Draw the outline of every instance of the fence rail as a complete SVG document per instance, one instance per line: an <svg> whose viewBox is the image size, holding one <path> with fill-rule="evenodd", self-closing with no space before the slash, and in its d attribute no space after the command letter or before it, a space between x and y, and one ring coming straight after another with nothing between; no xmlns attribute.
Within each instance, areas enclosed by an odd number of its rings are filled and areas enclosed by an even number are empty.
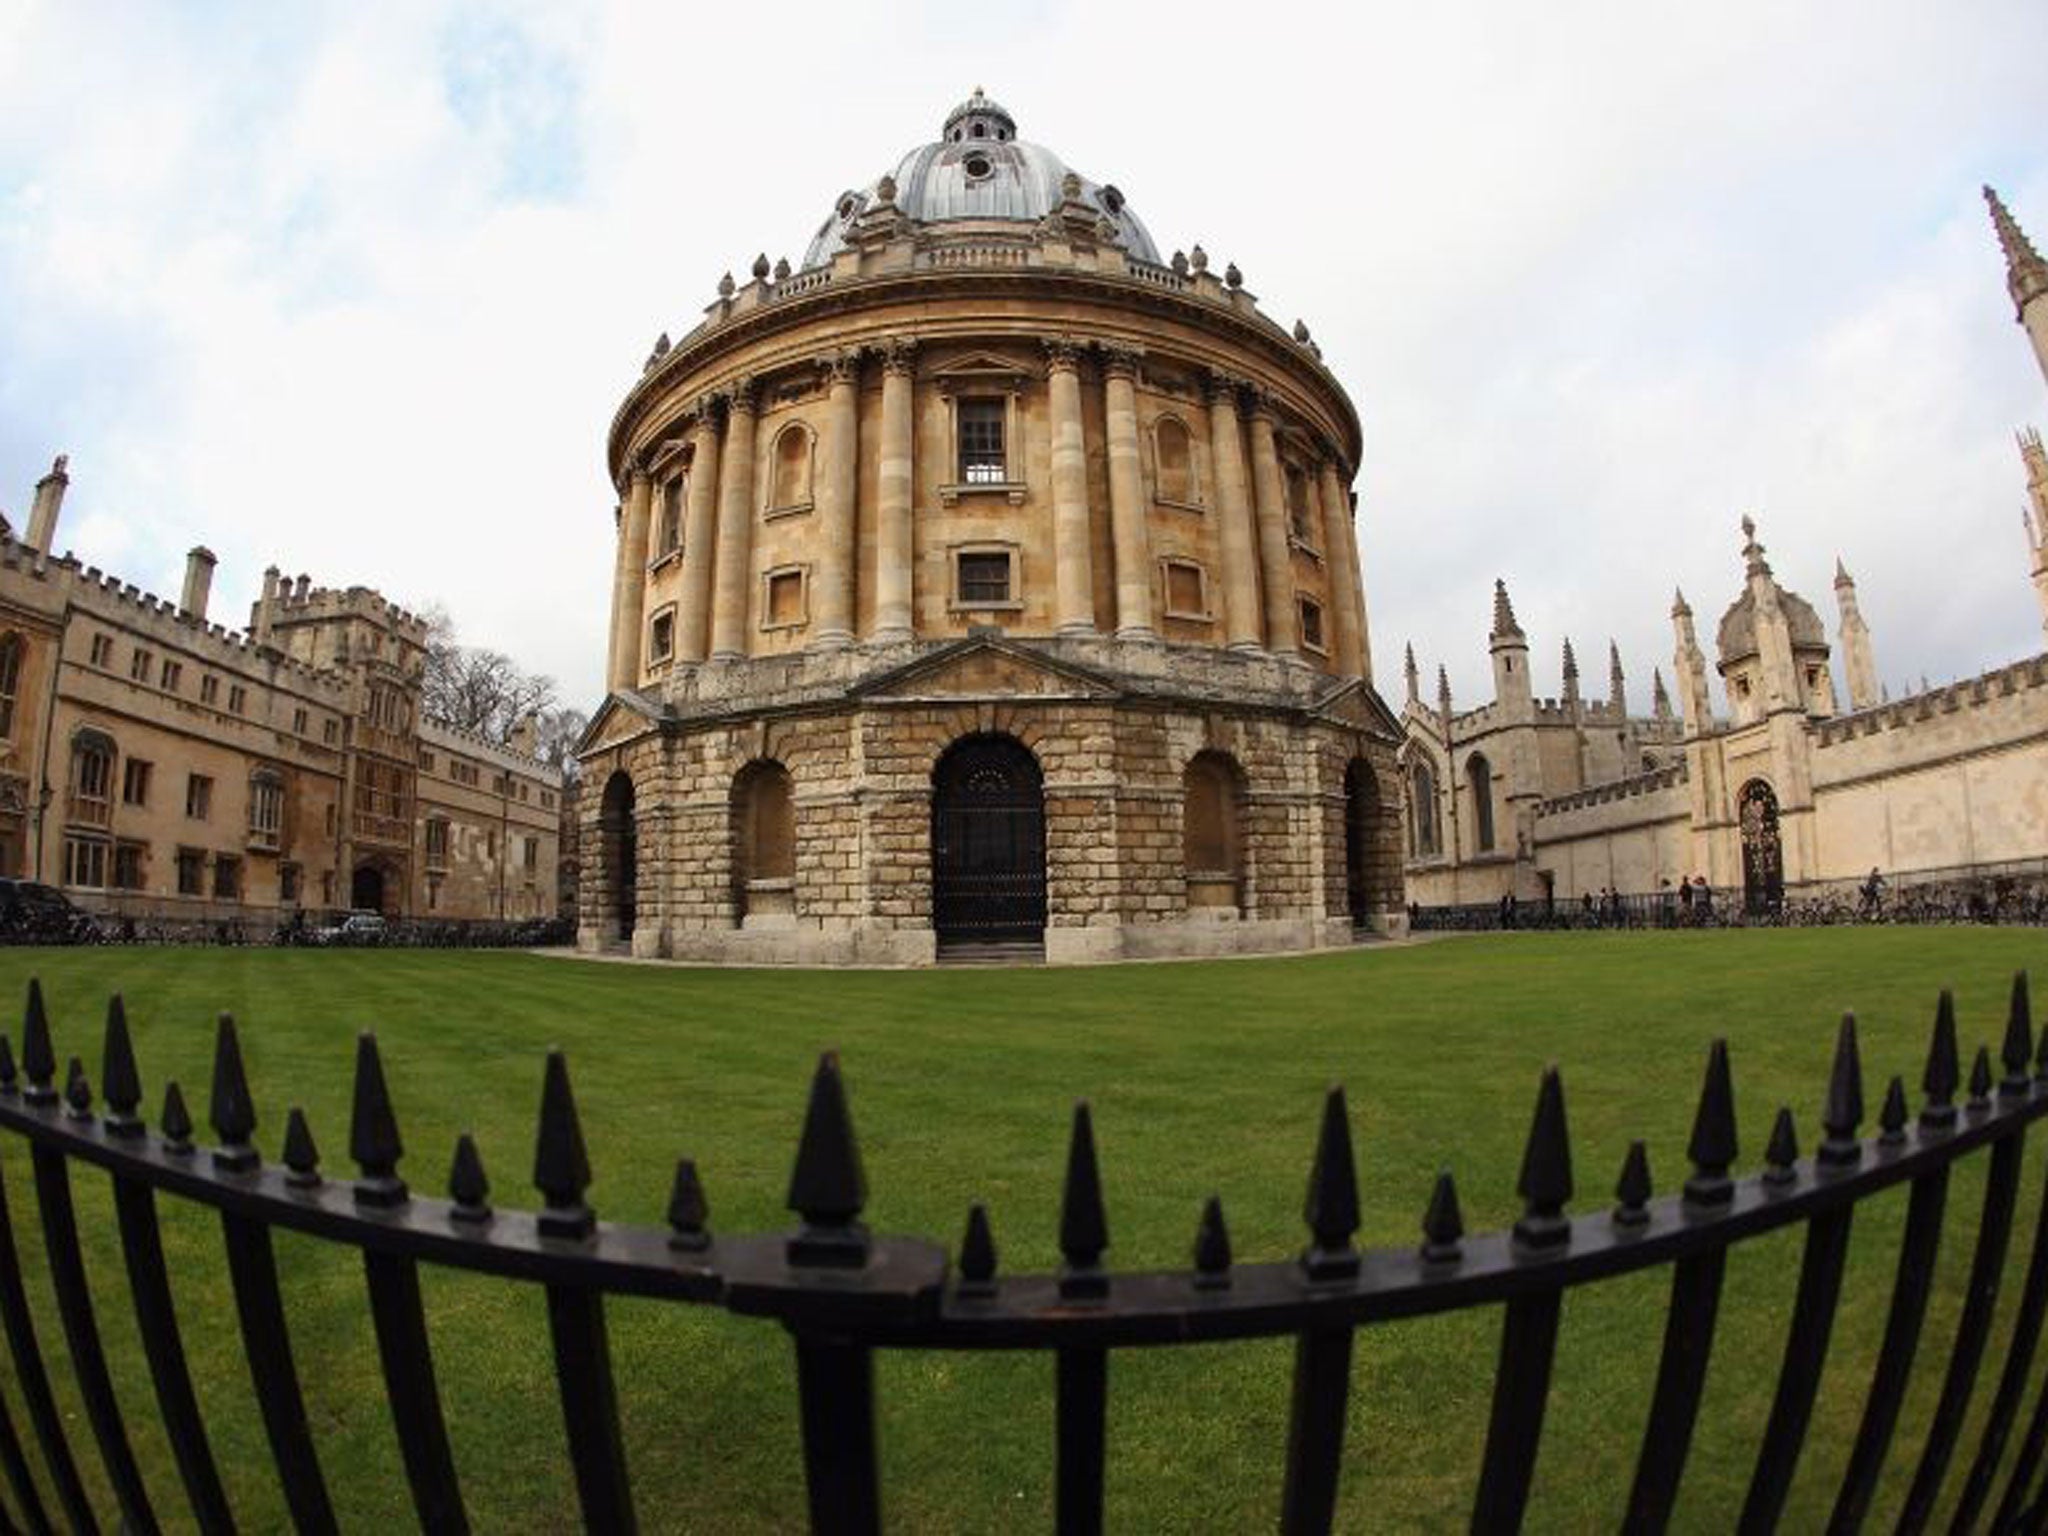
<svg viewBox="0 0 2048 1536"><path fill-rule="evenodd" d="M1960 1476L1950 1530L2035 1531L2048 1524L2048 1388L2033 1367L2048 1298L2048 1190L1982 1430L1964 1445L2007 1260L2027 1129L2048 1113L2048 1033L2038 1049L2024 975L2016 977L1999 1054L1980 1046L1965 1077L1949 995L1937 1007L1916 1115L1899 1077L1889 1081L1870 1137L1854 1017L1843 1018L1812 1157L1799 1156L1792 1112L1779 1110L1758 1172L1738 1178L1734 1078L1725 1044L1710 1047L1680 1189L1656 1197L1643 1142L1629 1147L1611 1207L1576 1213L1562 1076L1542 1074L1517 1188L1524 1211L1509 1231L1467 1235L1450 1175L1437 1179L1415 1248L1359 1250L1360 1200L1343 1089L1326 1096L1308 1180L1305 1248L1292 1262L1235 1264L1220 1202L1203 1207L1187 1270L1110 1273L1107 1228L1089 1106L1074 1109L1054 1274L1003 1274L987 1209L972 1206L957 1253L920 1238L873 1235L861 1221L867 1193L840 1064L827 1054L814 1075L789 1187L792 1232L716 1233L695 1163L677 1163L665 1230L600 1222L585 1198L592 1177L565 1059L547 1057L533 1163L538 1211L495 1209L477 1145L458 1140L446 1199L412 1192L398 1170L404 1148L375 1037L358 1037L347 1178L324 1173L305 1117L291 1110L276 1164L252 1145L256 1116L233 1020L218 1023L205 1147L178 1084L168 1084L154 1129L141 1120L143 1089L120 998L108 1005L97 1105L80 1057L63 1073L39 988L30 984L19 1061L0 1036L0 1130L26 1147L66 1352L123 1528L150 1533L177 1490L202 1531L235 1529L185 1360L156 1210L161 1195L217 1210L250 1378L288 1510L301 1531L335 1530L325 1474L301 1394L271 1233L294 1231L359 1249L387 1395L415 1508L427 1531L467 1530L416 1267L437 1264L545 1287L569 1461L590 1530L637 1529L604 1321L608 1295L654 1297L779 1322L793 1337L810 1522L821 1532L880 1530L872 1351L879 1348L1053 1351L1056 1511L1062 1532L1101 1528L1112 1350L1284 1335L1297 1340L1280 1527L1327 1531L1337 1504L1356 1329L1429 1314L1499 1305L1506 1316L1471 1526L1492 1533L1522 1522L1541 1436L1565 1291L1634 1271L1670 1268L1671 1295L1656 1383L1621 1527L1663 1530L1672 1512L1702 1398L1729 1249L1794 1224L1806 1229L1794 1311L1739 1526L1761 1532L1777 1525L1816 1401L1858 1203L1902 1183L1911 1189L1887 1324L1830 1529L1857 1530L1888 1464L1914 1467L1899 1530L1919 1531ZM5 1528L98 1530L27 1300L14 1225L0 1184L0 1319L43 1476L5 1405L0 1405ZM71 1182L74 1167L110 1174L128 1289L182 1490L145 1486L113 1387L86 1278ZM1916 1370L1952 1167L1973 1154L1989 1164L1962 1318L1940 1359L1941 1398L1917 1447L1896 1444L1899 1409Z"/></svg>

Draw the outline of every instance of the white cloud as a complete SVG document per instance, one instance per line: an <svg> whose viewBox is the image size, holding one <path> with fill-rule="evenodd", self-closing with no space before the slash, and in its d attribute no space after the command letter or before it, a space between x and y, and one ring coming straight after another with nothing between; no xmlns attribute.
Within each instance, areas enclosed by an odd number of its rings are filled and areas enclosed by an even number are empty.
<svg viewBox="0 0 2048 1536"><path fill-rule="evenodd" d="M1736 516L1754 510L1780 576L1823 608L1838 551L1856 572L1888 679L1966 673L2040 644L2016 527L2020 480L2010 427L2048 414L1975 193L1986 178L2048 239L2048 161L2037 84L2048 19L2039 4L1444 7L1129 7L787 6L779 10L436 3L105 13L0 3L0 97L11 104L0 168L0 501L17 508L55 450L74 453L67 544L172 591L185 547L203 539L222 555L219 613L236 614L268 561L450 608L469 637L510 650L587 699L599 686L611 552L603 434L654 333L693 325L720 272L799 251L837 191L872 179L978 83L1079 169L1122 186L1166 250L1202 241L1218 262L1236 259L1276 319L1307 318L1365 421L1363 546L1383 690L1398 698L1405 638L1470 701L1482 695L1491 578L1506 575L1549 682L1566 632L1594 681L1609 633L1621 641L1638 699L1671 648L1664 609L1681 582L1708 625L1736 590Z"/></svg>

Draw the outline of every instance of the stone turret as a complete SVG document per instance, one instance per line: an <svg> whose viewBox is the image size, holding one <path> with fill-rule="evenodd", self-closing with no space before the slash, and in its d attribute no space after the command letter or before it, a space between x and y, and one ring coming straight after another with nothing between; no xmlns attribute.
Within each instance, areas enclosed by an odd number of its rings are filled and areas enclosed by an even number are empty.
<svg viewBox="0 0 2048 1536"><path fill-rule="evenodd" d="M1879 704L1877 675L1869 630L1858 605L1855 583L1838 557L1834 586L1840 618L1838 631L1846 686L1852 711L1860 711Z"/></svg>
<svg viewBox="0 0 2048 1536"><path fill-rule="evenodd" d="M2017 321L2027 330L2044 377L2048 377L2048 261L2044 261L1992 188L1986 186L1982 189L2007 266L2007 286L2015 305Z"/></svg>
<svg viewBox="0 0 2048 1536"><path fill-rule="evenodd" d="M68 455L58 455L53 462L52 469L37 483L25 540L27 544L45 556L55 553L52 546L63 499L68 483Z"/></svg>
<svg viewBox="0 0 2048 1536"><path fill-rule="evenodd" d="M1675 591L1674 605L1671 612L1676 641L1674 665L1679 691L1679 700L1687 737L1699 736L1711 730L1712 724L1705 655L1697 640L1693 613L1680 589Z"/></svg>
<svg viewBox="0 0 2048 1536"><path fill-rule="evenodd" d="M2022 511L2027 534L2032 579L2042 611L2044 630L2048 630L2048 454L2037 431L2029 428L2021 430L2018 440L2027 475L2028 506Z"/></svg>
<svg viewBox="0 0 2048 1536"><path fill-rule="evenodd" d="M1533 707L1533 694L1529 676L1527 639L1516 620L1504 581L1497 579L1495 585L1493 622L1489 638L1493 666L1495 699L1504 712L1514 718L1525 718Z"/></svg>

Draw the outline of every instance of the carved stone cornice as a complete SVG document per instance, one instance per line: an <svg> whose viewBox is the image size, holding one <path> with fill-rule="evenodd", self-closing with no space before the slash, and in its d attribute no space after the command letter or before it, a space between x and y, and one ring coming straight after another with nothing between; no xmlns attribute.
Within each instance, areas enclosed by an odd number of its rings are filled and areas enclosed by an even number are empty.
<svg viewBox="0 0 2048 1536"><path fill-rule="evenodd" d="M1102 343L1097 346L1105 376L1135 380L1143 354L1138 349L1118 344Z"/></svg>
<svg viewBox="0 0 2048 1536"><path fill-rule="evenodd" d="M1239 390L1240 408L1247 419L1274 421L1277 415L1275 399L1271 391L1255 384L1246 384Z"/></svg>
<svg viewBox="0 0 2048 1536"><path fill-rule="evenodd" d="M1053 370L1078 371L1084 345L1071 336L1060 335L1042 338L1042 345L1047 357L1049 368Z"/></svg>
<svg viewBox="0 0 2048 1536"><path fill-rule="evenodd" d="M752 375L742 375L729 383L724 392L728 411L752 414L757 410L759 393L758 381Z"/></svg>
<svg viewBox="0 0 2048 1536"><path fill-rule="evenodd" d="M886 375L909 378L915 375L918 342L915 337L890 337L881 348L882 363Z"/></svg>
<svg viewBox="0 0 2048 1536"><path fill-rule="evenodd" d="M1234 375L1214 370L1204 372L1202 380L1202 391L1204 399L1210 408L1214 409L1226 404L1235 405L1246 387L1246 381Z"/></svg>

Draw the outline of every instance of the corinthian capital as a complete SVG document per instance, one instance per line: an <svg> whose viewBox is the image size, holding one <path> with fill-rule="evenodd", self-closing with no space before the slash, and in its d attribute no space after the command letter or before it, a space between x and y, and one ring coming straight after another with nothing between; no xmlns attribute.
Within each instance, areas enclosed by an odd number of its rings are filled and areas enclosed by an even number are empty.
<svg viewBox="0 0 2048 1536"><path fill-rule="evenodd" d="M751 413L755 411L758 401L758 382L752 375L741 375L728 385L725 392L729 411Z"/></svg>
<svg viewBox="0 0 2048 1536"><path fill-rule="evenodd" d="M1135 378L1142 355L1136 348L1112 343L1102 343L1099 347L1102 368L1107 377Z"/></svg>
<svg viewBox="0 0 2048 1536"><path fill-rule="evenodd" d="M821 359L820 364L829 384L858 384L862 364L863 348L853 347L837 351Z"/></svg>
<svg viewBox="0 0 2048 1536"><path fill-rule="evenodd" d="M1078 369L1083 345L1070 336L1061 335L1043 338L1042 343L1051 369L1072 371Z"/></svg>
<svg viewBox="0 0 2048 1536"><path fill-rule="evenodd" d="M885 374L908 378L914 376L918 343L914 337L890 337L881 348Z"/></svg>
<svg viewBox="0 0 2048 1536"><path fill-rule="evenodd" d="M1227 405L1235 407L1246 382L1239 377L1219 371L1210 370L1203 375L1202 385L1206 403L1213 409Z"/></svg>

